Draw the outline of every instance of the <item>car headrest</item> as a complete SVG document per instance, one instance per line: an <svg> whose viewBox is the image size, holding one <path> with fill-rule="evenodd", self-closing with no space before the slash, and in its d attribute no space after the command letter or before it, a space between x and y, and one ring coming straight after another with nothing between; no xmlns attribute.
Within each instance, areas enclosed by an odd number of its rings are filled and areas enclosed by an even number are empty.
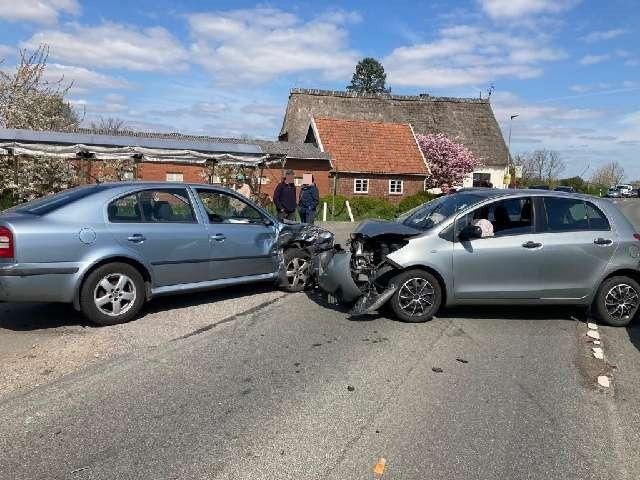
<svg viewBox="0 0 640 480"><path fill-rule="evenodd" d="M173 211L171 206L169 202L165 201L157 201L154 206L154 215L156 220L163 221L172 221L173 217Z"/></svg>

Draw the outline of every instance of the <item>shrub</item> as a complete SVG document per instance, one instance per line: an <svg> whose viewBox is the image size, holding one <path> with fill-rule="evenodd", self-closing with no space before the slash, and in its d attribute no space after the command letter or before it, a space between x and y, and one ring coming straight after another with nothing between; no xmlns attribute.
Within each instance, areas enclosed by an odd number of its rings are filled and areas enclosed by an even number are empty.
<svg viewBox="0 0 640 480"><path fill-rule="evenodd" d="M404 198L399 204L398 207L398 213L403 213L412 209L435 198L435 195L425 191Z"/></svg>
<svg viewBox="0 0 640 480"><path fill-rule="evenodd" d="M397 207L385 199L360 196L358 197L352 197L349 201L353 215L355 219L375 218L386 219L391 219L397 214Z"/></svg>

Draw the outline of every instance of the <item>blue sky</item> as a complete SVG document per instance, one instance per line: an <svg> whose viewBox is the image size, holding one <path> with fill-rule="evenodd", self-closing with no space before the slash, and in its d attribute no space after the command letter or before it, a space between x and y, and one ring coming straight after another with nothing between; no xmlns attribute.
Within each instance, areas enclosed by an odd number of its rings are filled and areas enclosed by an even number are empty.
<svg viewBox="0 0 640 480"><path fill-rule="evenodd" d="M614 159L623 163L629 180L640 179L640 5L637 0L518 0L318 2L176 1L0 0L0 54L6 69L15 63L17 49L47 43L51 49L49 76L75 82L69 97L85 114L86 122L101 116L121 117L133 128L226 136L275 137L280 127L290 87L343 89L349 82L356 61L365 55L380 58L388 74L388 84L394 93L476 97L493 83L492 105L505 133L510 113L521 115L513 121L512 150L515 154L543 147L558 150L567 164L566 174L592 173L600 165Z"/></svg>

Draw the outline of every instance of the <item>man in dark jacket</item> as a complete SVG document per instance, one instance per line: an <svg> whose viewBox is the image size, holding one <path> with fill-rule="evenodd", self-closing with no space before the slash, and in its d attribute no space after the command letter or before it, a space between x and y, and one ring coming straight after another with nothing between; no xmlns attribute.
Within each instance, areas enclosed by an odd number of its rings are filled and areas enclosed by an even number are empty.
<svg viewBox="0 0 640 480"><path fill-rule="evenodd" d="M277 210L279 219L295 220L295 212L297 204L296 199L297 197L293 171L288 170L285 175L281 183L277 185L273 196L273 200Z"/></svg>
<svg viewBox="0 0 640 480"><path fill-rule="evenodd" d="M314 182L311 174L305 174L303 177L303 184L301 188L300 196L298 204L299 215L302 223L314 224L317 207L319 203L319 194L318 189Z"/></svg>

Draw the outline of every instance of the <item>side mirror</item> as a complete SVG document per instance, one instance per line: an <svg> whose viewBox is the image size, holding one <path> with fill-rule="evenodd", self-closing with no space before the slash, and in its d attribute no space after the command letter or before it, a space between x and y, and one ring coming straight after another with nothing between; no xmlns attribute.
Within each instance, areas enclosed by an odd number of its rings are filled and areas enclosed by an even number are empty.
<svg viewBox="0 0 640 480"><path fill-rule="evenodd" d="M270 218L266 217L264 217L263 220L264 225L267 226L272 226L274 223Z"/></svg>
<svg viewBox="0 0 640 480"><path fill-rule="evenodd" d="M469 224L462 229L459 234L459 239L463 241L468 240L482 238L482 229L478 226L473 225Z"/></svg>

